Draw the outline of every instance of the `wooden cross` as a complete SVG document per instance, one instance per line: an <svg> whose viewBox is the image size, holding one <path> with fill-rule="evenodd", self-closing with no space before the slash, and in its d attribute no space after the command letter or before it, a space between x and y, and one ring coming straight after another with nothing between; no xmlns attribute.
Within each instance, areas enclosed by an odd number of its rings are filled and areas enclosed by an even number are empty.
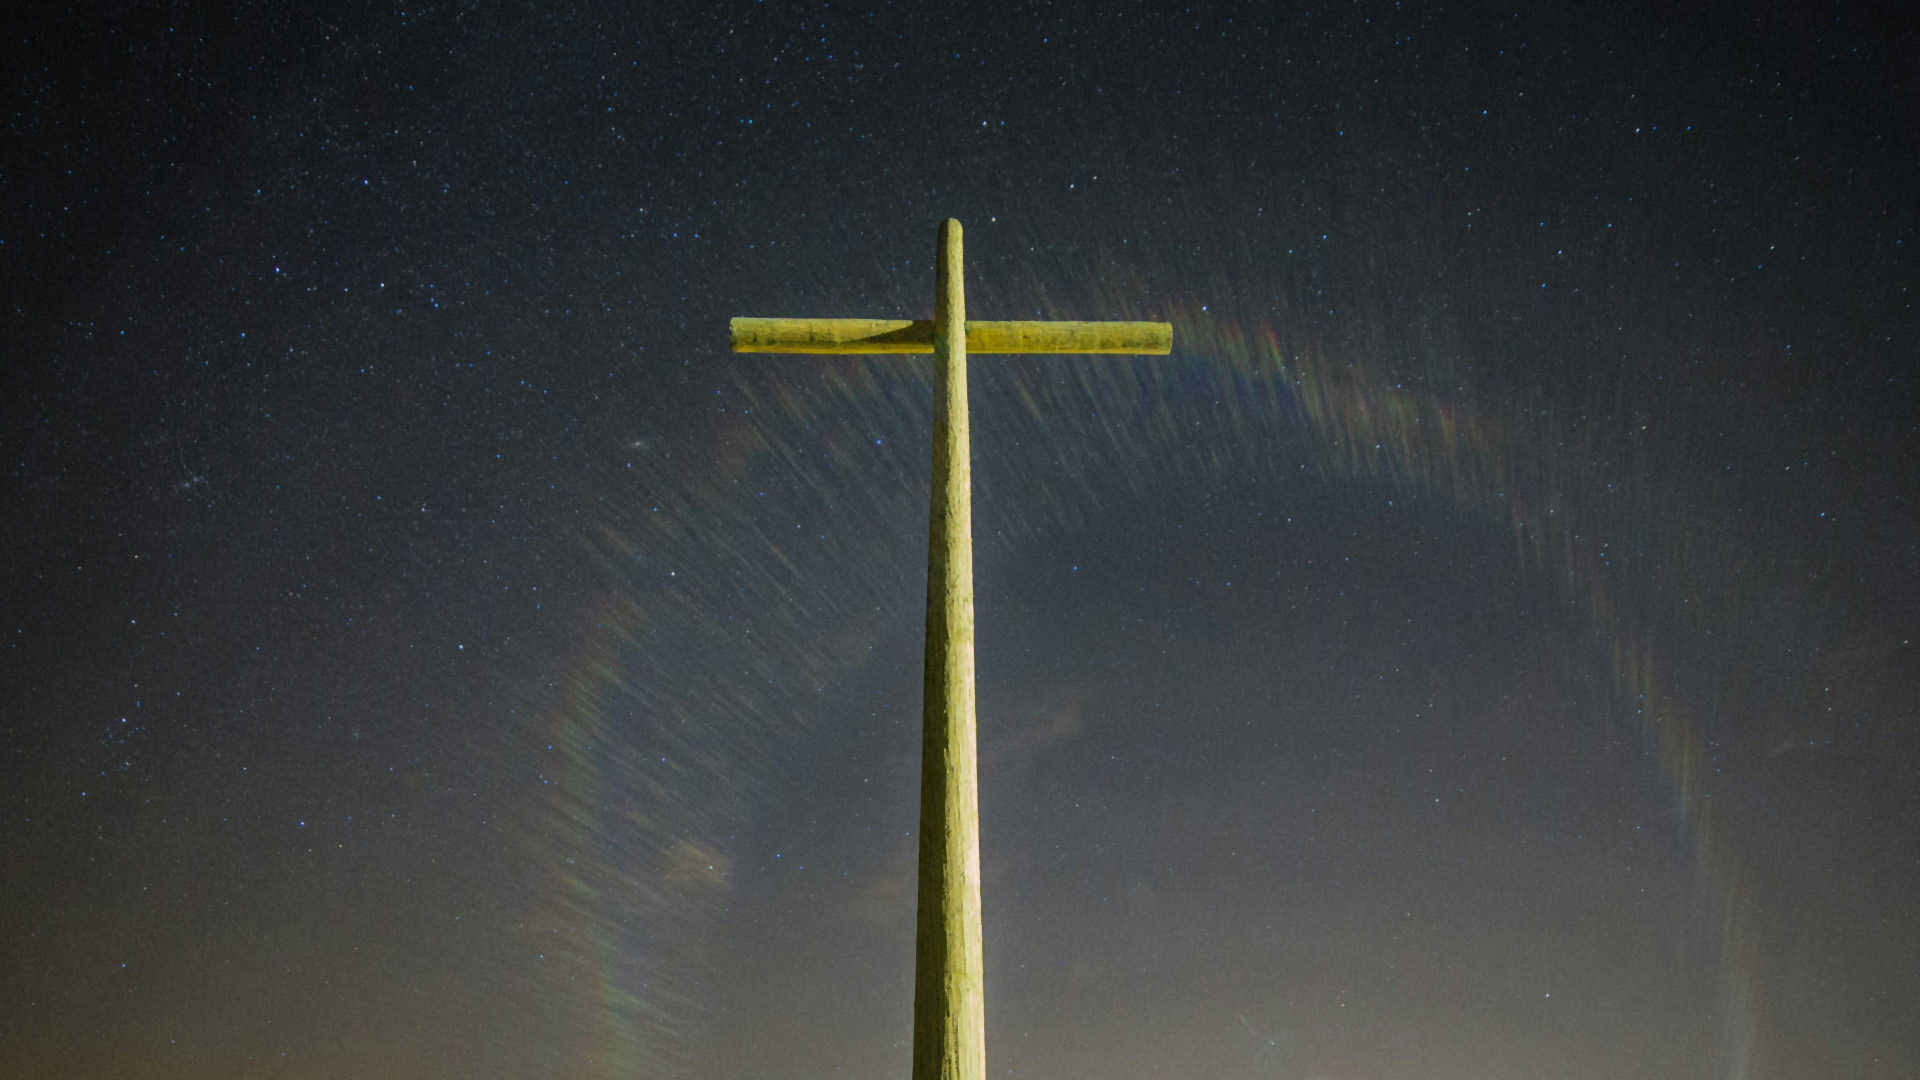
<svg viewBox="0 0 1920 1080"><path fill-rule="evenodd" d="M967 353L1124 353L1165 355L1171 350L1171 324L1147 322L980 322L965 318L961 225L950 218L939 227L935 260L936 294L933 320L803 319L731 319L731 345L736 352L837 353L934 353L935 399L925 664L912 1080L984 1080L984 1023L978 823L970 461L967 385Z"/></svg>

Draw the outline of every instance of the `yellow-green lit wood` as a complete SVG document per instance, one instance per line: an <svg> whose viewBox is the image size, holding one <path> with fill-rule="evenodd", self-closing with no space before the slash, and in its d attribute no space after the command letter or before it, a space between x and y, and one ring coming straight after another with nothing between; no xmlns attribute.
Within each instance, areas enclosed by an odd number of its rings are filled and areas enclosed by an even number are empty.
<svg viewBox="0 0 1920 1080"><path fill-rule="evenodd" d="M927 353L933 351L933 321L927 320L829 319L773 319L736 317L731 320L731 345L735 352L822 353Z"/></svg>
<svg viewBox="0 0 1920 1080"><path fill-rule="evenodd" d="M734 318L731 322L731 344L735 352L832 353L932 353L935 322L928 320L827 319L776 319ZM1172 328L1167 322L970 321L966 324L965 349L972 354L1046 353L1167 354L1171 350Z"/></svg>
<svg viewBox="0 0 1920 1080"><path fill-rule="evenodd" d="M939 227L936 255L936 302L932 341L935 357L934 430L923 710L923 732L912 1080L984 1080L984 1024L974 651L974 595L971 550L970 452L962 238L959 222L949 219Z"/></svg>
<svg viewBox="0 0 1920 1080"><path fill-rule="evenodd" d="M1171 324L1146 322L984 322L965 319L961 226L952 219L940 225L936 251L936 299L934 320L816 319L732 319L731 344L736 352L934 353L934 433L925 664L912 1080L984 1080L984 1018L979 837L967 359L969 353L1093 353L1166 355L1171 350Z"/></svg>
<svg viewBox="0 0 1920 1080"><path fill-rule="evenodd" d="M1171 352L1172 324L1151 322L997 321L969 321L966 325L966 348L970 354L1061 353L1141 354L1165 355Z"/></svg>

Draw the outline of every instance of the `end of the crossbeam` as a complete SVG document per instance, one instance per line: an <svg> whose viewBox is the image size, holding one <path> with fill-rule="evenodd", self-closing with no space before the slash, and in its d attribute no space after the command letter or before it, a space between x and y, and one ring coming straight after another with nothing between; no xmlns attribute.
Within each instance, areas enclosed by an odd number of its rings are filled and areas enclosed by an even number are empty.
<svg viewBox="0 0 1920 1080"><path fill-rule="evenodd" d="M848 319L788 319L735 317L730 322L731 348L736 352L783 353L924 353L932 351L932 321Z"/></svg>
<svg viewBox="0 0 1920 1080"><path fill-rule="evenodd" d="M1171 352L1172 328L1170 323L1149 322L995 321L971 321L967 322L967 347L969 354L1039 354L1052 353L1166 355Z"/></svg>

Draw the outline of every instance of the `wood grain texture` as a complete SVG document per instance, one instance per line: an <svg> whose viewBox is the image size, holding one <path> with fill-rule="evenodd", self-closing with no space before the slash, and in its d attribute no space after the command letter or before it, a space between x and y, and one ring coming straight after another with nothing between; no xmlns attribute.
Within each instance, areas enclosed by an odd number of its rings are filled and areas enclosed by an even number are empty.
<svg viewBox="0 0 1920 1080"><path fill-rule="evenodd" d="M733 318L730 325L733 352L834 353L932 353L935 322L927 320ZM1167 355L1171 350L1172 330L1170 323L1144 322L1114 322L970 321L966 322L965 347L969 354L1058 353L1091 353Z"/></svg>
<svg viewBox="0 0 1920 1080"><path fill-rule="evenodd" d="M935 357L935 405L925 666L912 1080L984 1080L984 1023L974 651L974 597L971 534L970 459L962 237L959 222L949 219L940 226L936 252L936 312L932 340Z"/></svg>
<svg viewBox="0 0 1920 1080"><path fill-rule="evenodd" d="M967 384L968 353L1094 353L1165 355L1171 351L1172 325L1152 322L999 322L966 320L962 230L951 218L940 225L935 248L936 299L934 320L733 318L730 329L733 351L830 354L931 352L934 356L934 433L930 515L912 1065L912 1080L984 1080L985 1065L971 525L970 448Z"/></svg>

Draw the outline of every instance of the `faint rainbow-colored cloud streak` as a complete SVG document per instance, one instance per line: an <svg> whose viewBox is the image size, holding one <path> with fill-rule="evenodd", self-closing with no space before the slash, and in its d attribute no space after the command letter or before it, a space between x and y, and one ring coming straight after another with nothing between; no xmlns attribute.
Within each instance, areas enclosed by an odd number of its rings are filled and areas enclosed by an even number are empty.
<svg viewBox="0 0 1920 1080"><path fill-rule="evenodd" d="M571 1017L582 1076L664 1069L701 1011L689 974L702 968L698 907L728 890L729 829L752 799L718 776L773 776L772 748L807 738L824 714L757 687L774 676L816 690L842 680L877 621L915 596L925 474L911 437L877 448L872 432L914 432L927 421L925 365L894 358L812 359L803 370L740 362L727 371L735 408L703 435L697 473L667 461L642 462L630 507L601 511L593 555L620 586L591 611L543 725L552 759L544 832L552 883L535 931L573 942L574 973L555 1001L591 1015ZM1177 353L1168 359L1053 363L981 358L974 391L1006 448L976 448L976 454L1039 454L1016 506L983 494L996 525L978 541L1017 549L1068 521L1118 506L1155 504L1172 492L1252 478L1284 483L1305 466L1329 481L1435 498L1453 507L1463 525L1503 535L1532 581L1579 612L1671 800L1700 879L1700 915L1715 927L1726 1076L1745 1076L1752 1053L1759 972L1742 924L1738 864L1712 798L1712 751L1661 659L1661 613L1621 580L1628 573L1653 575L1683 600L1712 591L1646 520L1645 495L1593 465L1603 435L1558 429L1436 389L1438 380L1396 381L1370 360L1335 361L1267 319L1218 319L1188 304L1175 313ZM786 621L751 643L657 571L665 563L695 563L732 574L745 605L787 611ZM825 530L811 549L756 517L766 477L780 479L793 506L836 505L853 520L888 526L860 538ZM708 648L728 648L743 661L740 685L687 686L681 657ZM1106 465L1122 451L1144 467L1117 472ZM709 808L693 818L676 810L694 802Z"/></svg>

